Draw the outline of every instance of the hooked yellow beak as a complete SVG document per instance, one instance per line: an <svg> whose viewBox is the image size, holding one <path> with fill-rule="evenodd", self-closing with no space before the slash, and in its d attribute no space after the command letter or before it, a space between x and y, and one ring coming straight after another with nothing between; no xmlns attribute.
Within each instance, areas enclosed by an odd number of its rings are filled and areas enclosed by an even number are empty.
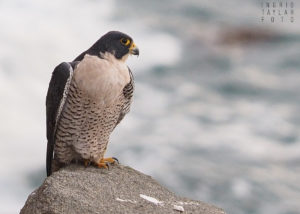
<svg viewBox="0 0 300 214"><path fill-rule="evenodd" d="M132 42L131 46L129 48L129 52L130 54L139 56L139 50L137 46L136 46L134 42Z"/></svg>

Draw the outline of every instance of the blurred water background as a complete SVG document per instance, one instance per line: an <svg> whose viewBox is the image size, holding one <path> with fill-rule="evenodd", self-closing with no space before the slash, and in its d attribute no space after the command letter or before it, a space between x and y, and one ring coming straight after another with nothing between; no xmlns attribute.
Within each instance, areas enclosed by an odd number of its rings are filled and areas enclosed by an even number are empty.
<svg viewBox="0 0 300 214"><path fill-rule="evenodd" d="M144 0L127 1L119 0L70 0L62 1L14 0L0 0L0 98L1 102L0 121L0 213L18 213L30 193L43 182L45 175L46 130L45 125L45 97L53 68L63 61L71 61L109 30L119 30L127 33L133 37L141 52L140 58L132 57L128 62L135 76L136 91L131 112L112 135L108 154L118 157L120 161L152 176L176 193L192 198L208 202L223 208L229 214L293 214L300 213L300 166L300 98L299 94L300 86L300 6L295 1L295 23L261 23L261 1L181 0L150 1Z"/></svg>

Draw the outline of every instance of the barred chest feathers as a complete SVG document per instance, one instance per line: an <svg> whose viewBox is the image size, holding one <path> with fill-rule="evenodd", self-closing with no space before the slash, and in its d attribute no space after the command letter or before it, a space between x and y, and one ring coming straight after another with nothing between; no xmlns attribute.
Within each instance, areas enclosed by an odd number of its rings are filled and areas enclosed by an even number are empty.
<svg viewBox="0 0 300 214"><path fill-rule="evenodd" d="M105 107L112 105L116 100L121 93L125 85L129 83L130 79L128 68L124 61L118 60L110 53L102 54L103 59L100 59L99 57L86 54L83 60L79 63L74 71L73 79L76 83L79 89L97 103Z"/></svg>

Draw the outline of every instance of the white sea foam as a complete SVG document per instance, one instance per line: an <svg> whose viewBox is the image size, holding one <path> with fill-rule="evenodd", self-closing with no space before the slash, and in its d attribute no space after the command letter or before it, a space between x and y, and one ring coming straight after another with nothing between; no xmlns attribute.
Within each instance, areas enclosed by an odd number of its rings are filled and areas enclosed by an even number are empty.
<svg viewBox="0 0 300 214"><path fill-rule="evenodd" d="M165 33L156 33L142 32L138 32L137 36L135 36L135 40L139 42L137 44L140 50L140 56L138 61L134 58L129 59L128 65L133 68L137 72L148 70L154 66L169 66L175 64L179 61L181 54L181 45L182 47L181 41L170 35Z"/></svg>

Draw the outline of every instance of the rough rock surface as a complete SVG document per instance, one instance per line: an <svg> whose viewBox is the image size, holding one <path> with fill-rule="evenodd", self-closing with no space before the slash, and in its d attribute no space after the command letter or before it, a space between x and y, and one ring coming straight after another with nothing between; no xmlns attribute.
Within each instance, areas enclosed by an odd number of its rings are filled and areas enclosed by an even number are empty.
<svg viewBox="0 0 300 214"><path fill-rule="evenodd" d="M77 165L73 165L64 168L45 179L44 183L36 190L30 194L24 206L21 211L21 214L36 214L40 213L55 214L59 214L64 213L68 214L83 213L87 214L112 213L128 213L132 214L137 213L190 213L213 214L224 214L223 210L212 205L207 204L200 201L196 201L177 196L173 193L163 187L152 178L129 167L120 165L112 166L109 170L92 167L85 167Z"/></svg>

